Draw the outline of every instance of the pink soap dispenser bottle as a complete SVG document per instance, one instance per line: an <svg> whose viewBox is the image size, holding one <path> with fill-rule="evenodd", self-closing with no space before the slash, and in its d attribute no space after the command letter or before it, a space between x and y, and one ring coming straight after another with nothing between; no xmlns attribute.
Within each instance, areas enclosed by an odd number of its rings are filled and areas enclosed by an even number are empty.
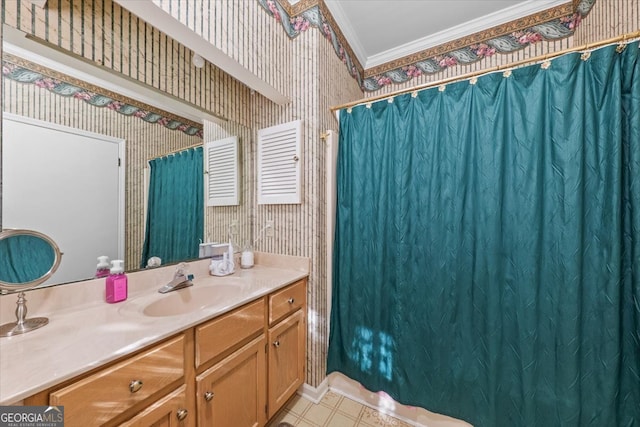
<svg viewBox="0 0 640 427"><path fill-rule="evenodd" d="M110 275L106 278L106 287L105 298L107 303L116 303L127 299L128 289L127 277L124 273L123 260L113 260L111 263Z"/></svg>

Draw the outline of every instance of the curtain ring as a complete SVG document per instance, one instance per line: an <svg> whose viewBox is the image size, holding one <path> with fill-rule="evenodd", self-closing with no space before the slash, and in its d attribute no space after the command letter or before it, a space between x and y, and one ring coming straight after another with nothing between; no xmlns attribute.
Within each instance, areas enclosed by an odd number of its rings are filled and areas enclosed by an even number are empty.
<svg viewBox="0 0 640 427"><path fill-rule="evenodd" d="M442 84L444 85L440 85L438 89L439 89L439 92L444 92L446 88L446 85Z"/></svg>
<svg viewBox="0 0 640 427"><path fill-rule="evenodd" d="M616 48L616 52L620 54L621 53L625 50L627 45L623 42L620 42Z"/></svg>
<svg viewBox="0 0 640 427"><path fill-rule="evenodd" d="M417 91L413 91L411 95L413 97L411 98L416 98L418 96L418 92Z"/></svg>
<svg viewBox="0 0 640 427"><path fill-rule="evenodd" d="M582 61L586 61L590 58L591 54L590 50L585 52L583 52L581 56Z"/></svg>
<svg viewBox="0 0 640 427"><path fill-rule="evenodd" d="M389 99L388 97L388 103L390 104L394 102L394 97L390 97Z"/></svg>
<svg viewBox="0 0 640 427"><path fill-rule="evenodd" d="M503 73L503 77L506 78L510 77L512 74L512 70L505 70Z"/></svg>
<svg viewBox="0 0 640 427"><path fill-rule="evenodd" d="M472 77L469 81L469 82L471 85L475 85L477 83L478 79L478 78L474 76L475 77Z"/></svg>
<svg viewBox="0 0 640 427"><path fill-rule="evenodd" d="M551 62L550 60L546 60L542 62L541 67L541 68L546 70L547 69L551 66Z"/></svg>
<svg viewBox="0 0 640 427"><path fill-rule="evenodd" d="M350 108L347 108L347 113L350 114L351 114L352 110L352 107L348 107Z"/></svg>

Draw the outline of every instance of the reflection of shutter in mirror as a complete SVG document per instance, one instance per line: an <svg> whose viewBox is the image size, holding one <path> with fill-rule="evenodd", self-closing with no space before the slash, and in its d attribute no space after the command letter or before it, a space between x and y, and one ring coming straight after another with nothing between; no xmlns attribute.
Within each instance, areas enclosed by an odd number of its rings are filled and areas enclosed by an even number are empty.
<svg viewBox="0 0 640 427"><path fill-rule="evenodd" d="M239 182L238 151L238 138L235 136L223 139L206 143L205 167L207 172L205 175L205 181L207 190L207 206L224 206L239 205Z"/></svg>

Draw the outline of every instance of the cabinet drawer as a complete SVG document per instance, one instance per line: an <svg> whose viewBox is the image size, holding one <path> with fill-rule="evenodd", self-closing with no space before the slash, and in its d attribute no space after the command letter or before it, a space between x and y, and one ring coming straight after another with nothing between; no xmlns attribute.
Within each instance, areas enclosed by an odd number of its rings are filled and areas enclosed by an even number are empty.
<svg viewBox="0 0 640 427"><path fill-rule="evenodd" d="M265 311L265 307L264 298L261 299L242 307L230 313L223 315L195 328L196 348L195 362L197 368L262 331L264 327Z"/></svg>
<svg viewBox="0 0 640 427"><path fill-rule="evenodd" d="M306 304L306 283L304 279L273 294L269 298L269 324L270 326L289 314L294 312Z"/></svg>
<svg viewBox="0 0 640 427"><path fill-rule="evenodd" d="M101 425L140 402L148 398L165 387L183 377L184 373L184 335L177 337L103 370L93 374L71 385L50 393L50 405L63 405L65 409L65 425L74 426Z"/></svg>
<svg viewBox="0 0 640 427"><path fill-rule="evenodd" d="M162 426L175 427L181 427L194 426L196 414L189 412L187 405L186 386L184 385L179 388L170 394L153 403L150 407L139 413L133 418L119 425L119 427L146 427L151 426L158 427Z"/></svg>

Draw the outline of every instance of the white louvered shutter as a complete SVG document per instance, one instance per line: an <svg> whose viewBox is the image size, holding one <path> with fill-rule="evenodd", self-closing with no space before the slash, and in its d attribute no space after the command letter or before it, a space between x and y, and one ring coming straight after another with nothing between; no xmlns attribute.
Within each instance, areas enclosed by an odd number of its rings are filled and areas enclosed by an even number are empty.
<svg viewBox="0 0 640 427"><path fill-rule="evenodd" d="M295 121L259 130L258 135L258 204L301 204L302 194L301 125L301 120Z"/></svg>
<svg viewBox="0 0 640 427"><path fill-rule="evenodd" d="M239 186L238 141L236 136L220 140L209 142L205 145L205 180L206 188L207 206L230 206L239 204Z"/></svg>

